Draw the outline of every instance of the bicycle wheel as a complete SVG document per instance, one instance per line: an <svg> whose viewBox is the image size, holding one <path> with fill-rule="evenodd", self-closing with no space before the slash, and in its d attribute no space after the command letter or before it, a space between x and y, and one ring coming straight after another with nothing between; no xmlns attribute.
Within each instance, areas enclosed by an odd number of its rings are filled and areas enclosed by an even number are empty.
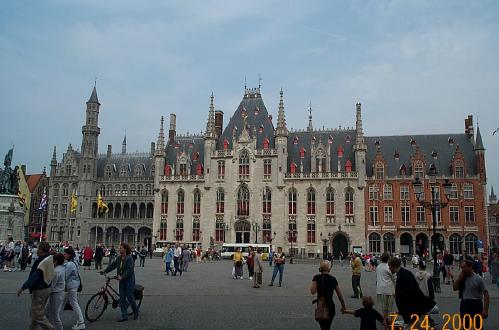
<svg viewBox="0 0 499 330"><path fill-rule="evenodd" d="M100 318L107 307L108 303L108 298L106 294L102 292L100 292L93 295L89 300L86 306L85 311L85 316L89 322L93 322Z"/></svg>

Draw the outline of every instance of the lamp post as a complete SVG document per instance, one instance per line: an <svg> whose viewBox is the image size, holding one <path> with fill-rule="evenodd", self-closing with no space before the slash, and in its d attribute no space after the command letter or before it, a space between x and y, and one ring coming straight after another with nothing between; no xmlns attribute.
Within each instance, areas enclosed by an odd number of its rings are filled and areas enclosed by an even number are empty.
<svg viewBox="0 0 499 330"><path fill-rule="evenodd" d="M293 243L297 233L297 230L295 229L293 229L286 232L288 236L288 241L290 241L291 245L290 260L290 264L292 264L294 263L293 258L294 252L293 247Z"/></svg>
<svg viewBox="0 0 499 330"><path fill-rule="evenodd" d="M260 228L261 228L259 223L258 222L254 222L252 225L253 230L255 233L255 244L257 244L258 238L258 234L260 230Z"/></svg>
<svg viewBox="0 0 499 330"><path fill-rule="evenodd" d="M424 184L418 176L414 181L413 186L416 198L420 205L427 209L431 210L432 214L432 230L433 234L431 242L432 243L433 269L433 284L435 292L440 293L441 291L439 276L439 270L437 256L437 239L436 235L437 219L437 212L446 207L448 203L443 201L437 196L436 183L437 183L436 179L438 174L435 165L431 165L428 173L429 181L431 188L431 201L420 200L424 190ZM448 200L451 193L452 185L446 178L443 186L446 199Z"/></svg>
<svg viewBox="0 0 499 330"><path fill-rule="evenodd" d="M226 232L229 232L230 231L230 227L229 224L224 223L223 226L224 234L223 241L226 242Z"/></svg>

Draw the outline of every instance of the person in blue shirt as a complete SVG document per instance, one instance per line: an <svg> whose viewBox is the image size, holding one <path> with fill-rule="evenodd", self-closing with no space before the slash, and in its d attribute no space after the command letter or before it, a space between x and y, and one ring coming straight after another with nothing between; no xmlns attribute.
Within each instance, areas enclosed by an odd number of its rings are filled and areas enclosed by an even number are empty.
<svg viewBox="0 0 499 330"><path fill-rule="evenodd" d="M38 246L37 253L38 257L33 264L27 280L16 292L19 297L24 290L28 289L31 294L31 309L30 313L31 319L31 329L35 329L38 325L44 329L54 329L54 326L50 323L45 314L45 306L49 298L51 291L51 284L54 273L54 264L52 258L49 254L50 247L47 242L41 241Z"/></svg>
<svg viewBox="0 0 499 330"><path fill-rule="evenodd" d="M165 260L165 269L166 275L170 275L170 271L173 275L173 271L171 269L171 262L173 261L174 255L174 251L172 247L170 247L165 255L164 262Z"/></svg>

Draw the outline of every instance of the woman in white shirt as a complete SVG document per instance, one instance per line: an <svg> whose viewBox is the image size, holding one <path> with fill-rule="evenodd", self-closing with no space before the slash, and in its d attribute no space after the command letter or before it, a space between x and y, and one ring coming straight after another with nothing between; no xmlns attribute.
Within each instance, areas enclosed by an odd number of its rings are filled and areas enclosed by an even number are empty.
<svg viewBox="0 0 499 330"><path fill-rule="evenodd" d="M66 283L65 279L64 254L58 253L53 256L54 266L54 277L51 284L52 290L47 307L48 307L49 321L54 326L56 330L63 330L63 326L60 315L63 309L63 305L65 297L65 289Z"/></svg>

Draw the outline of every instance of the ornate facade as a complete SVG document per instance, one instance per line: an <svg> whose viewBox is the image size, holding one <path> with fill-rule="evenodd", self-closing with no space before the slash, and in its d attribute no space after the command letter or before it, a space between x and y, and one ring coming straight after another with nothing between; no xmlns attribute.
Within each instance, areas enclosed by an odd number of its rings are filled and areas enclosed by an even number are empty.
<svg viewBox="0 0 499 330"><path fill-rule="evenodd" d="M281 90L276 126L263 101L260 88L246 89L239 105L224 127L224 112L215 109L215 97L211 96L205 133L197 135L181 135L176 132L176 115L171 113L167 137L162 117L158 138L146 154L131 154L126 152L126 138L120 154L113 154L110 145L106 154L98 154L98 118L100 107L95 87L86 107L86 122L82 129L83 140L80 152L73 150L70 144L61 162L57 161L55 150L51 164L49 216L49 241L69 240L78 245L92 244L102 241L109 245L123 241L131 243L182 242L210 247L226 242L257 243L266 242L292 249L295 255L313 256L323 252L336 254L357 250L379 252L386 250L400 252L403 233L410 233L412 238L411 249L415 252L418 232L428 233L430 217L416 218L419 213L410 193L412 180L426 171L431 164L437 164L442 179L451 178L460 196L467 193L468 183L474 186L473 200L463 197L451 202L459 206L460 230L481 237L485 206L479 203L485 184L484 151L478 131L475 143L472 122L466 134L419 136L364 137L361 104L355 106L355 128L314 129L311 113L307 127L301 130L288 130L285 117L284 96ZM100 191L109 208L108 213L100 214L97 209L97 197ZM450 240L452 226L456 224L442 213L442 221L446 229L445 239ZM78 211L74 214L68 212L73 191L78 195ZM387 212L387 222L379 222L379 214L370 218L373 207ZM474 225L467 222L470 206L474 206ZM371 243L372 234L380 235L379 243ZM378 196L372 196L373 186L378 186Z"/></svg>

